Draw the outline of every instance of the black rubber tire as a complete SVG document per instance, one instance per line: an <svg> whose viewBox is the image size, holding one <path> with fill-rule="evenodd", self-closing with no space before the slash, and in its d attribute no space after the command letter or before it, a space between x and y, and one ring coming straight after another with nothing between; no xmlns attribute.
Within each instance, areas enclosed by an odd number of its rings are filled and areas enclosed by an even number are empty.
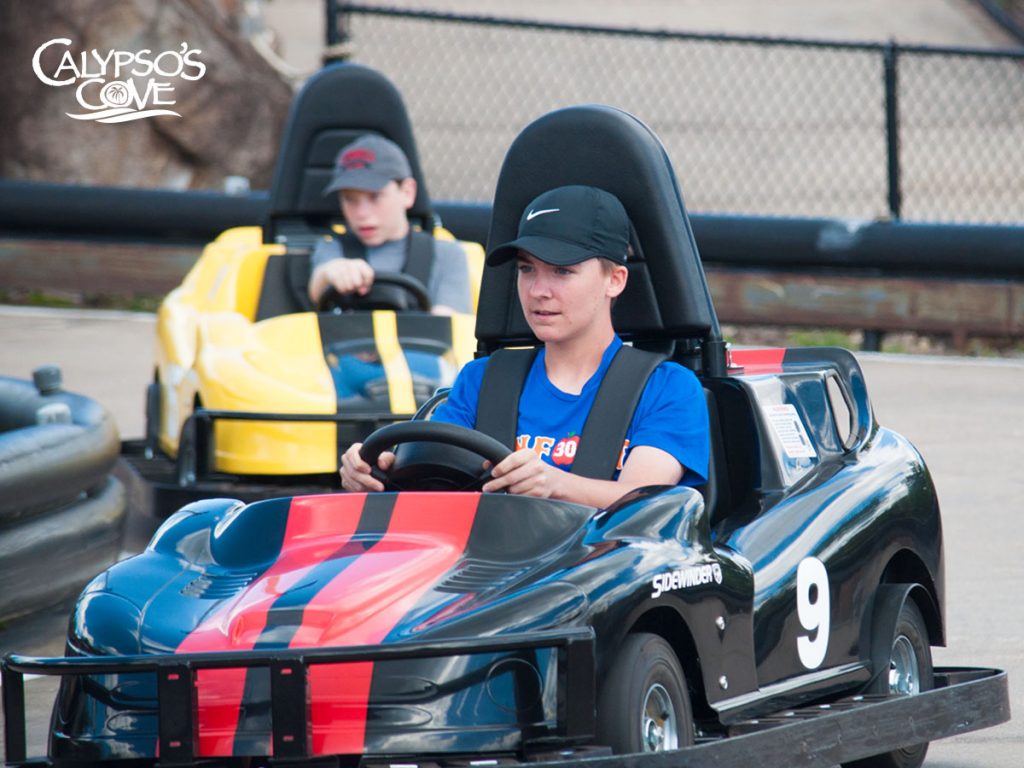
<svg viewBox="0 0 1024 768"><path fill-rule="evenodd" d="M912 649L917 661L920 691L924 692L934 687L933 667L927 626L921 613L913 599L909 598L903 604L896 625L891 647L895 648L902 638L910 644L903 647ZM928 748L928 742L923 743L843 764L843 768L919 768L924 762ZM867 693L889 693L889 675L883 672L872 684Z"/></svg>
<svg viewBox="0 0 1024 768"><path fill-rule="evenodd" d="M648 694L656 685L668 695L674 710L678 748L693 744L694 732L692 713L685 676L674 652L667 642L658 635L646 633L628 634L600 690L597 711L597 743L611 747L616 754L625 754L652 751L644 737L644 711Z"/></svg>

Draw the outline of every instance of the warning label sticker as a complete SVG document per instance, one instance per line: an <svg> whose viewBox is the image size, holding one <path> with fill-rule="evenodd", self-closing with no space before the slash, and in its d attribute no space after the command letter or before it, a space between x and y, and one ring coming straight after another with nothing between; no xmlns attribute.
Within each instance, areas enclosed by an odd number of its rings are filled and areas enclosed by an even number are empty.
<svg viewBox="0 0 1024 768"><path fill-rule="evenodd" d="M816 458L817 454L799 415L795 407L790 404L764 406L762 409L787 455L791 458Z"/></svg>

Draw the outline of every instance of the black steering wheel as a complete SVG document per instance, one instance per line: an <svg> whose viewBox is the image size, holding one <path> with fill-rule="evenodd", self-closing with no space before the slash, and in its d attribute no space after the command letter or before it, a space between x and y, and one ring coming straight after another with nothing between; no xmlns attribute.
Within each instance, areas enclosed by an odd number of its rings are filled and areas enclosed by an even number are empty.
<svg viewBox="0 0 1024 768"><path fill-rule="evenodd" d="M386 491L426 490L474 491L480 489L491 477L490 470L483 467L484 459L496 465L512 452L509 448L494 438L471 429L442 422L420 421L408 421L388 425L377 430L367 437L360 450L360 456L372 467L371 474L383 484ZM376 464L381 453L397 445L395 462L387 472L381 471Z"/></svg>
<svg viewBox="0 0 1024 768"><path fill-rule="evenodd" d="M426 287L419 280L404 273L386 272L376 272L371 290L364 297L354 293L341 294L334 286L328 286L317 303L317 310L321 312L383 309L399 311L413 309L429 313L432 306Z"/></svg>

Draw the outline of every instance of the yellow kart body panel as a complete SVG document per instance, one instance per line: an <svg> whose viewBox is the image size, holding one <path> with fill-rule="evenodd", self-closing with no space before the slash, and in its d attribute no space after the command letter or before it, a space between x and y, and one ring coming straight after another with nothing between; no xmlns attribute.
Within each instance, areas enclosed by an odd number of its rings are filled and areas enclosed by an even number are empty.
<svg viewBox="0 0 1024 768"><path fill-rule="evenodd" d="M268 258L286 253L283 246L264 243L260 227L240 227L224 232L206 248L184 280L163 302L158 313L156 373L160 388L159 448L172 458L177 455L183 425L199 405L206 410L277 414L346 416L339 388L348 356L325 350L324 321L315 311L284 314L257 321L257 311ZM365 338L346 342L360 362L369 359L382 371L387 390L383 411L407 419L423 399L422 390L414 394L414 374L403 340L423 335L416 328L428 328L441 346L436 354L446 383L475 354L474 315L435 316L420 313L380 310L335 316L328 321L334 327L356 324L368 331ZM336 472L339 453L338 426L333 422L216 420L213 429L212 471L236 475L295 475ZM467 256L474 311L485 254L477 243L461 243ZM434 237L454 240L445 230L437 229Z"/></svg>

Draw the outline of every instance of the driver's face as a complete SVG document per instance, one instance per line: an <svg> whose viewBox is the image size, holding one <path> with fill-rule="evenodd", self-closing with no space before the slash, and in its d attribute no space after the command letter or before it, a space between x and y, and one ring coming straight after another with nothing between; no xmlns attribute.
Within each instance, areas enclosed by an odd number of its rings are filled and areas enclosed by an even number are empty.
<svg viewBox="0 0 1024 768"><path fill-rule="evenodd" d="M372 247L394 240L404 238L409 228L407 212L415 200L416 189L415 180L409 178L400 182L392 181L376 192L353 189L342 189L339 193L341 209L347 224L365 245Z"/></svg>
<svg viewBox="0 0 1024 768"><path fill-rule="evenodd" d="M595 330L604 330L610 323L611 300L624 289L627 271L625 267L605 268L596 257L571 266L555 266L542 261L524 251L520 251L517 261L519 296L528 324L541 342L565 342L584 337Z"/></svg>

